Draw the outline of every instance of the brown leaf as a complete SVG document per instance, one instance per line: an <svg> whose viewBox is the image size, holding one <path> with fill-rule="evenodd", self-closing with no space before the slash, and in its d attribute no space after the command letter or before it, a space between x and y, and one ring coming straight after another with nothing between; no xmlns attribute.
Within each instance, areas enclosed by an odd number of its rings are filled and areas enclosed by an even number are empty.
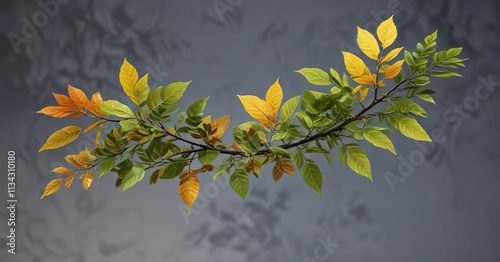
<svg viewBox="0 0 500 262"><path fill-rule="evenodd" d="M294 166L292 162L289 160L279 160L278 162L280 166L284 173L292 175L293 174L295 174Z"/></svg>
<svg viewBox="0 0 500 262"><path fill-rule="evenodd" d="M273 168L272 172L272 176L274 180L275 181L277 182L283 175L283 171L280 166L279 163L280 162L276 162Z"/></svg>

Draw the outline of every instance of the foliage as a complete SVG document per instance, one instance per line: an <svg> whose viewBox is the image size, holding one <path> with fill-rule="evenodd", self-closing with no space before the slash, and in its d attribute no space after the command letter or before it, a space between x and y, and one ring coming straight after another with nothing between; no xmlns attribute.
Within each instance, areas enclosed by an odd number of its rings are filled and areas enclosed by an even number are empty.
<svg viewBox="0 0 500 262"><path fill-rule="evenodd" d="M336 151L341 164L349 166L354 172L372 180L370 160L358 143L363 140L396 154L390 135L395 129L408 138L420 141L432 141L414 117L427 117L425 110L415 101L434 102L429 86L431 77L444 77L461 76L452 70L463 66L464 59L458 58L461 48L436 51L437 31L429 35L412 52L400 47L390 48L399 34L391 16L377 27L376 36L358 26L357 43L367 60L348 52L342 52L346 71L342 76L335 69L303 68L297 71L312 85L320 86L323 91L305 90L301 96L292 97L283 103L283 91L278 78L268 89L264 99L251 95L237 95L244 109L254 120L232 127L232 142L224 142L223 138L230 124L229 115L214 119L204 112L208 97L193 102L185 112L178 113L178 104L190 82L176 82L150 89L147 74L139 78L136 68L125 59L119 74L119 81L125 93L133 103L133 107L116 100L103 100L98 91L89 99L80 89L68 86L68 95L53 94L58 105L45 107L39 113L58 118L87 116L96 120L87 127L71 126L62 128L50 136L40 151L62 147L72 142L83 132L95 132L95 147L65 158L71 167L58 167L51 171L64 176L48 183L42 198L56 192L64 182L64 187L69 187L77 174L85 191L92 185L95 172L100 177L110 173L116 173L115 187L127 190L150 173L150 184L155 184L160 180L178 179L180 197L190 208L198 196L200 185L198 178L202 173L215 173L214 180L226 174L235 193L245 199L250 184L249 173L259 178L265 165L272 165L272 176L275 181L282 179L283 174L292 175L300 168L304 182L321 195L323 178L320 169L310 155L321 154L331 164L331 151Z"/></svg>

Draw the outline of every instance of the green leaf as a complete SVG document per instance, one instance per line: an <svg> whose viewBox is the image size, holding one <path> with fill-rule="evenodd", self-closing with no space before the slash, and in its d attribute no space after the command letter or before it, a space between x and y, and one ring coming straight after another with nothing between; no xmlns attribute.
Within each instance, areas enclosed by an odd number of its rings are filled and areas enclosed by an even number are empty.
<svg viewBox="0 0 500 262"><path fill-rule="evenodd" d="M332 68L330 68L330 74L332 78L333 81L337 87L342 87L343 85L341 78L337 71Z"/></svg>
<svg viewBox="0 0 500 262"><path fill-rule="evenodd" d="M116 159L113 156L112 158L108 158L104 160L100 163L98 167L98 171L99 177L101 177L111 171L115 166Z"/></svg>
<svg viewBox="0 0 500 262"><path fill-rule="evenodd" d="M433 71L432 76L440 78L453 77L461 77L463 76L455 72L434 72Z"/></svg>
<svg viewBox="0 0 500 262"><path fill-rule="evenodd" d="M419 141L426 141L430 142L432 141L426 132L414 118L407 116L398 116L394 117L388 117L388 123L393 127L397 129L405 136L413 139Z"/></svg>
<svg viewBox="0 0 500 262"><path fill-rule="evenodd" d="M148 74L146 74L138 80L135 84L134 88L133 89L134 97L137 103L137 105L139 105L145 101L146 101L150 92L150 89L148 83Z"/></svg>
<svg viewBox="0 0 500 262"><path fill-rule="evenodd" d="M339 151L338 158L339 156L339 160L342 166L345 166L347 163L347 158L346 147L345 145L341 147Z"/></svg>
<svg viewBox="0 0 500 262"><path fill-rule="evenodd" d="M161 102L161 95L163 91L164 87L160 86L158 87L152 91L150 93L146 101L148 108L151 110L155 109Z"/></svg>
<svg viewBox="0 0 500 262"><path fill-rule="evenodd" d="M294 71L301 74L305 77L308 82L314 85L325 86L329 86L333 85L333 84L330 79L328 73L318 68L303 68L299 70Z"/></svg>
<svg viewBox="0 0 500 262"><path fill-rule="evenodd" d="M296 96L286 101L282 106L280 110L280 118L282 122L288 120L296 109L300 101L300 96Z"/></svg>
<svg viewBox="0 0 500 262"><path fill-rule="evenodd" d="M164 108L168 108L173 105L177 102L183 97L184 93L191 81L187 81L189 82L175 82L170 84L166 87L163 90L161 96L161 102L160 107Z"/></svg>
<svg viewBox="0 0 500 262"><path fill-rule="evenodd" d="M235 193L239 195L244 200L246 196L248 191L249 185L249 181L248 176L243 170L237 169L231 176L229 181L232 188Z"/></svg>
<svg viewBox="0 0 500 262"><path fill-rule="evenodd" d="M370 162L366 155L365 151L356 144L349 144L345 146L344 145L346 154L348 166L354 171L359 174L370 179L372 182L371 169Z"/></svg>
<svg viewBox="0 0 500 262"><path fill-rule="evenodd" d="M459 48L451 48L446 51L447 57L452 57L457 56L461 53L463 48L461 47L457 47Z"/></svg>
<svg viewBox="0 0 500 262"><path fill-rule="evenodd" d="M100 104L100 108L103 113L113 115L124 118L131 118L135 117L135 116L132 110L126 105L119 102L115 100L109 100L105 101Z"/></svg>
<svg viewBox="0 0 500 262"><path fill-rule="evenodd" d="M224 174L224 169L220 169L222 170L217 171L214 176L213 179L214 182L216 182L219 177Z"/></svg>
<svg viewBox="0 0 500 262"><path fill-rule="evenodd" d="M287 137L287 133L283 132L279 132L275 134L274 134L271 139L271 142L273 142L277 140L281 140L286 138Z"/></svg>
<svg viewBox="0 0 500 262"><path fill-rule="evenodd" d="M396 155L396 152L393 144L389 138L383 133L376 128L372 127L367 127L363 129L363 135L366 140L375 146L381 148L389 150L391 152Z"/></svg>
<svg viewBox="0 0 500 262"><path fill-rule="evenodd" d="M154 110L159 107L166 109L176 104L182 97L186 89L191 82L192 81L186 82L175 82L170 84L166 87L159 87L152 91L149 95L147 101L147 105L150 110Z"/></svg>
<svg viewBox="0 0 500 262"><path fill-rule="evenodd" d="M215 150L206 150L198 152L198 158L200 162L204 165L208 165L212 163L219 155L219 151Z"/></svg>
<svg viewBox="0 0 500 262"><path fill-rule="evenodd" d="M128 189L140 181L144 178L145 172L144 167L141 165L135 165L137 166L133 166L131 170L127 173L125 175L123 179L121 184L122 188L122 192Z"/></svg>
<svg viewBox="0 0 500 262"><path fill-rule="evenodd" d="M405 50L404 53L404 57L406 62L410 67L414 67L415 66L415 62L412 55L409 51Z"/></svg>
<svg viewBox="0 0 500 262"><path fill-rule="evenodd" d="M169 162L161 169L163 169L163 173L160 176L161 179L171 179L176 177L179 176L182 172L185 166L183 162Z"/></svg>
<svg viewBox="0 0 500 262"><path fill-rule="evenodd" d="M290 156L290 152L287 150L280 147L274 146L273 146L269 148L270 151L276 154L283 156L288 156L286 157Z"/></svg>
<svg viewBox="0 0 500 262"><path fill-rule="evenodd" d="M297 119L301 125L307 129L310 129L312 127L313 123L313 122L309 116L304 112L298 112L294 114L296 115Z"/></svg>
<svg viewBox="0 0 500 262"><path fill-rule="evenodd" d="M138 121L134 119L128 119L126 120L121 120L120 123L121 131L125 133L130 131L138 126Z"/></svg>
<svg viewBox="0 0 500 262"><path fill-rule="evenodd" d="M197 117L201 116L206 106L206 103L209 97L206 97L195 102L188 107L187 112L187 116L190 117L196 116Z"/></svg>
<svg viewBox="0 0 500 262"><path fill-rule="evenodd" d="M391 106L385 110L383 111L388 112L395 112L401 114L411 113L422 117L427 117L427 114L425 110L419 105L413 101L405 98L396 102Z"/></svg>
<svg viewBox="0 0 500 262"><path fill-rule="evenodd" d="M306 159L304 155L300 149L296 149L292 154L292 158L294 162L298 168L302 169L305 163Z"/></svg>
<svg viewBox="0 0 500 262"><path fill-rule="evenodd" d="M324 108L328 107L329 105L324 102L326 102L327 94L315 91L309 90L305 90L303 93L301 108L304 111L306 111L312 114L318 114L322 112Z"/></svg>
<svg viewBox="0 0 500 262"><path fill-rule="evenodd" d="M314 161L310 160L311 159L306 159L304 168L303 169L303 178L306 183L307 184L320 195L322 194L321 189L322 191L322 176L321 172L319 168Z"/></svg>
<svg viewBox="0 0 500 262"><path fill-rule="evenodd" d="M416 96L422 100L433 104L436 104L434 100L431 95L427 94L417 94Z"/></svg>
<svg viewBox="0 0 500 262"><path fill-rule="evenodd" d="M261 142L261 140L258 134L257 133L252 136L251 136L249 140L249 144L251 148L254 152L256 152L260 150Z"/></svg>

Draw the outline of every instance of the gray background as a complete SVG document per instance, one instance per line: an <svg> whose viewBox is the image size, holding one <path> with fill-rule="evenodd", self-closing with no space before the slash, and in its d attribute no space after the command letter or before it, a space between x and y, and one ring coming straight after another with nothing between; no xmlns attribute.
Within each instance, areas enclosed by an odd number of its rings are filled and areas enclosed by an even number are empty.
<svg viewBox="0 0 500 262"><path fill-rule="evenodd" d="M391 190L383 175L388 172L397 173L400 160L388 152L363 143L372 162L374 183L335 163L331 168L317 157L324 174L323 196L319 196L304 184L299 174L274 183L267 168L259 180L252 178L249 196L244 202L226 185L217 185L186 221L179 210L180 199L177 192L177 181L163 181L150 188L146 180L126 192L115 192L113 176L100 178L87 193L77 184L41 201L39 197L48 181L54 177L50 170L63 162L63 156L91 146L92 138L82 137L66 149L36 153L46 139L56 129L72 124L89 124L88 120L55 119L34 113L41 108L54 103L51 92L66 93L67 84L82 88L88 94L99 90L105 99L125 100L116 76L124 56L138 68L141 75L156 68L159 73L149 81L151 85L194 79L183 101L182 107L204 96L210 96L207 111L216 117L231 112L232 125L249 119L234 95L250 93L262 96L279 75L286 98L300 94L303 89L315 89L293 70L304 67L334 67L343 70L341 52L354 44L356 25L364 27L377 21L377 13L388 9L389 0L365 1L290 0L286 1L242 1L219 17L211 1L73 1L59 6L59 11L16 53L6 36L10 31L20 35L23 17L30 19L43 9L34 1L2 1L0 5L0 37L1 118L0 155L4 166L0 183L1 191L5 193L7 150L15 150L17 154L17 255L6 253L7 211L0 207L0 261L146 261L307 261L328 237L337 246L325 261L500 261L499 124L500 97L496 91L459 122L447 122L442 118L448 110L473 95L481 77L500 81L499 62L500 5L495 1L417 1L401 0L395 18L400 34L396 44L413 50L416 42L438 28L440 47L464 46L464 56L470 58L461 78L436 81L431 85L436 91L437 106L424 104L431 117L420 121L427 130L443 129L446 135L445 143L436 143L423 162L416 165L413 173ZM421 149L417 144L396 134L394 140L399 157L407 158ZM208 176L201 179L203 185L211 183ZM0 199L6 206L6 193Z"/></svg>

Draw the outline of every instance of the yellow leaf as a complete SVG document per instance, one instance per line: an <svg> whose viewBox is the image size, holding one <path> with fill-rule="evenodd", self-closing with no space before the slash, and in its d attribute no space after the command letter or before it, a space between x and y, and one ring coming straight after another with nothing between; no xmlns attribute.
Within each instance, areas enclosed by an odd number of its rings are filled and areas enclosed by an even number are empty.
<svg viewBox="0 0 500 262"><path fill-rule="evenodd" d="M91 154L89 150L86 148L79 153L80 154L74 155L67 155L65 158L66 161L76 167L81 169L90 167L90 164L96 160L96 157Z"/></svg>
<svg viewBox="0 0 500 262"><path fill-rule="evenodd" d="M229 126L230 120L230 119L229 115L226 115L226 116L216 119L210 122L211 128L212 128L212 132L211 136L214 138L221 139L224 133Z"/></svg>
<svg viewBox="0 0 500 262"><path fill-rule="evenodd" d="M379 60L379 56L378 58L380 52L379 45L377 41L373 35L369 32L359 27L357 27L358 31L357 36L357 42L359 47L364 54L371 59L377 61Z"/></svg>
<svg viewBox="0 0 500 262"><path fill-rule="evenodd" d="M38 111L37 112L37 113L41 113L55 118L61 118L69 116L74 118L79 117L83 115L84 114L78 111L77 110L76 112L74 108L66 106L48 106Z"/></svg>
<svg viewBox="0 0 500 262"><path fill-rule="evenodd" d="M244 108L247 113L258 121L262 124L267 127L272 127L271 121L272 117L271 109L267 102L255 96L251 95L237 95L243 105Z"/></svg>
<svg viewBox="0 0 500 262"><path fill-rule="evenodd" d="M82 187L85 189L83 190L88 190L92 184L94 178L92 172L88 171L84 173L80 178L82 185Z"/></svg>
<svg viewBox="0 0 500 262"><path fill-rule="evenodd" d="M70 85L68 85L68 93L70 97L73 101L76 109L82 111L88 107L88 105L90 102L87 97L83 91Z"/></svg>
<svg viewBox="0 0 500 262"><path fill-rule="evenodd" d="M119 78L120 83L126 95L137 105L141 104L140 103L136 96L136 94L134 90L134 87L138 80L138 75L137 71L133 65L131 65L124 57L124 60L120 69Z"/></svg>
<svg viewBox="0 0 500 262"><path fill-rule="evenodd" d="M377 34L378 38L382 45L384 49L388 47L394 42L397 37L397 30L396 26L393 21L393 16L391 16L380 24L377 29Z"/></svg>
<svg viewBox="0 0 500 262"><path fill-rule="evenodd" d="M199 193L199 182L197 176L187 173L187 175L183 176L179 184L179 192L180 196L189 208L189 211L196 200Z"/></svg>
<svg viewBox="0 0 500 262"><path fill-rule="evenodd" d="M101 120L98 120L94 122L89 125L84 131L85 132L86 132L90 131L94 129L99 125L100 121Z"/></svg>
<svg viewBox="0 0 500 262"><path fill-rule="evenodd" d="M404 48L400 47L392 50L386 55L382 58L380 62L383 63L388 62L394 59L400 52L400 51Z"/></svg>
<svg viewBox="0 0 500 262"><path fill-rule="evenodd" d="M204 117L202 120L203 123L208 124L211 122L211 115L207 115L209 116Z"/></svg>
<svg viewBox="0 0 500 262"><path fill-rule="evenodd" d="M351 93L354 95L356 95L359 91L360 95L358 99L361 103L367 97L369 90L370 89L365 86L361 85L358 85Z"/></svg>
<svg viewBox="0 0 500 262"><path fill-rule="evenodd" d="M47 196L53 194L58 191L64 179L54 179L48 183L40 199L42 199Z"/></svg>
<svg viewBox="0 0 500 262"><path fill-rule="evenodd" d="M401 70L404 60L399 60L392 65L388 67L385 71L385 78L389 78L387 79L393 78L399 74Z"/></svg>
<svg viewBox="0 0 500 262"><path fill-rule="evenodd" d="M71 175L75 172L73 172L67 168L63 167L58 167L54 168L51 172L53 172L61 174Z"/></svg>
<svg viewBox="0 0 500 262"><path fill-rule="evenodd" d="M369 88L365 88L365 89L361 91L361 95L359 101L360 99L360 103L361 102L365 100L368 94L369 90Z"/></svg>
<svg viewBox="0 0 500 262"><path fill-rule="evenodd" d="M351 93L353 94L353 95L357 93L364 87L366 87L362 85L358 85L356 88L355 87Z"/></svg>
<svg viewBox="0 0 500 262"><path fill-rule="evenodd" d="M69 188L72 183L74 179L74 175L72 175L68 177L65 179L65 187L68 188Z"/></svg>
<svg viewBox="0 0 500 262"><path fill-rule="evenodd" d="M70 143L76 139L80 133L82 129L81 127L75 126L67 126L53 133L47 140L44 145L40 148L39 152L49 149L55 149L61 147Z"/></svg>
<svg viewBox="0 0 500 262"><path fill-rule="evenodd" d="M266 101L269 106L270 110L271 121L276 124L276 120L278 112L282 102L283 96L283 92L279 82L279 77L275 82L268 90L266 94Z"/></svg>
<svg viewBox="0 0 500 262"><path fill-rule="evenodd" d="M102 124L98 127L98 128L95 135L95 144L99 144L100 136L101 133L103 129L106 124L106 123Z"/></svg>
<svg viewBox="0 0 500 262"><path fill-rule="evenodd" d="M272 172L272 176L274 180L275 181L277 182L283 175L283 171L280 166L279 162L276 162L273 168Z"/></svg>
<svg viewBox="0 0 500 262"><path fill-rule="evenodd" d="M353 54L348 52L342 52L344 57L344 61L346 68L346 69L351 76L352 79L356 82L360 84L366 84L370 85L375 83L375 80L370 72L368 68L365 64L360 58Z"/></svg>
<svg viewBox="0 0 500 262"><path fill-rule="evenodd" d="M288 174L290 175L295 174L294 166L292 162L289 160L282 160L278 161L279 164L284 173Z"/></svg>

